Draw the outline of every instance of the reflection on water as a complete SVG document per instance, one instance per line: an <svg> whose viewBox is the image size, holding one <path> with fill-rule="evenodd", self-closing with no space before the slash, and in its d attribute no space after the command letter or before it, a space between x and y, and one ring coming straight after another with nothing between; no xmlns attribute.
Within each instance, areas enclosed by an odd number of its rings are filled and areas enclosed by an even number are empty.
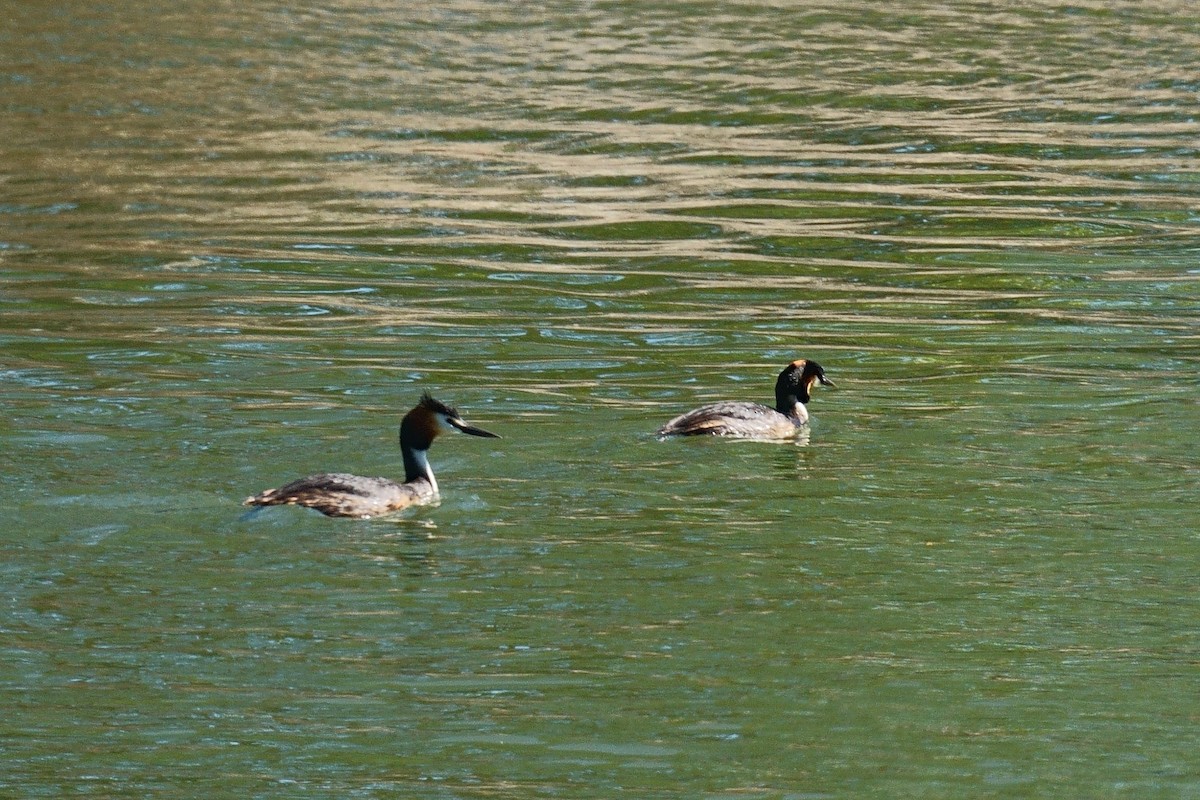
<svg viewBox="0 0 1200 800"><path fill-rule="evenodd" d="M1199 36L1183 4L961 5L509 4L238 6L190 0L179 5L23 9L0 34L4 172L0 180L0 387L10 461L3 478L16 523L4 538L7 782L27 795L160 793L178 776L229 796L280 787L426 797L599 796L978 794L981 786L1064 787L1089 795L1187 793L1191 755L1196 414L1195 122ZM238 500L275 477L329 470L396 476L399 414L427 387L495 422L503 448L435 453L443 503L392 519L343 525L290 508L241 520ZM779 363L816 357L840 387L815 396L808 447L653 438L662 421L710 399L768 400Z"/></svg>

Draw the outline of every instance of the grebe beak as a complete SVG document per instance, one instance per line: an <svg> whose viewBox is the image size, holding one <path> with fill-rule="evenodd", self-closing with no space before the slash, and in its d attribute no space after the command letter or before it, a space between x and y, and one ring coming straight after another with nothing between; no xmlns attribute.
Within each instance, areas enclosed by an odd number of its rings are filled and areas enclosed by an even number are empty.
<svg viewBox="0 0 1200 800"><path fill-rule="evenodd" d="M824 374L818 374L818 380L821 385L827 386L831 387L836 388L836 384L832 381L830 379L826 378Z"/></svg>
<svg viewBox="0 0 1200 800"><path fill-rule="evenodd" d="M461 419L453 417L445 417L446 423L463 433L486 438L502 438L498 435L490 432L483 429L469 424Z"/></svg>

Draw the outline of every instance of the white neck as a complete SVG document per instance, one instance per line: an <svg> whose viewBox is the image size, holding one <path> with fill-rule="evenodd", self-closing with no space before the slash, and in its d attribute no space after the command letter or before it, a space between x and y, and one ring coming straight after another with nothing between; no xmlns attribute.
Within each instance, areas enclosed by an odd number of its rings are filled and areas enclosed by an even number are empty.
<svg viewBox="0 0 1200 800"><path fill-rule="evenodd" d="M438 486L428 460L428 450L423 450L414 449L410 451L412 463L420 474L430 485L433 495L439 494Z"/></svg>

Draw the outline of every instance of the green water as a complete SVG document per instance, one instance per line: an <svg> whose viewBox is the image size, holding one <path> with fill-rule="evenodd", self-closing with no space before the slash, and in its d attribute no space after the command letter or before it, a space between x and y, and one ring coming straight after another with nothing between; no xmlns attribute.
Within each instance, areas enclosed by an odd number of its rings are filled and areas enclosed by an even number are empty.
<svg viewBox="0 0 1200 800"><path fill-rule="evenodd" d="M0 33L0 399L6 524L0 541L0 793L14 797L812 798L897 797L1191 797L1200 795L1197 484L1200 246L1196 163L1200 36L1187 4L872 4L548 3L244 5L197 1L172 4L12 4ZM440 439L431 459L444 492L441 505L362 523L283 508L243 517L244 496L316 470L399 476L398 419L427 388L503 439ZM795 444L655 440L653 430L673 415L712 399L768 400L778 369L799 356L818 359L838 386L815 394L811 437Z"/></svg>

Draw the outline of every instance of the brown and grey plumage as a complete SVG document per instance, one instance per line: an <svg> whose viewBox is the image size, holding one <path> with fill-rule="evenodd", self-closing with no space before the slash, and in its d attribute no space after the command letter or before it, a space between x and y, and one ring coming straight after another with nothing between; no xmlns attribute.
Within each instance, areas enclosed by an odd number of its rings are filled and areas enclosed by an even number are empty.
<svg viewBox="0 0 1200 800"><path fill-rule="evenodd" d="M808 424L809 417L806 405L811 398L812 387L817 384L833 387L834 383L825 376L824 369L815 361L801 359L792 362L779 374L775 388L776 401L774 409L763 404L748 402L720 402L706 405L674 418L661 427L658 436L689 435L709 435L763 439L787 438L793 436Z"/></svg>
<svg viewBox="0 0 1200 800"><path fill-rule="evenodd" d="M280 505L297 505L315 509L329 516L367 518L413 506L432 503L438 499L438 486L427 457L432 442L442 431L456 431L476 436L500 438L495 434L466 423L455 409L433 398L426 392L415 407L404 416L400 430L400 445L405 468L405 482L401 484L387 478L365 477L344 473L322 473L299 479L276 489L267 490L245 500L244 505L257 506Z"/></svg>

